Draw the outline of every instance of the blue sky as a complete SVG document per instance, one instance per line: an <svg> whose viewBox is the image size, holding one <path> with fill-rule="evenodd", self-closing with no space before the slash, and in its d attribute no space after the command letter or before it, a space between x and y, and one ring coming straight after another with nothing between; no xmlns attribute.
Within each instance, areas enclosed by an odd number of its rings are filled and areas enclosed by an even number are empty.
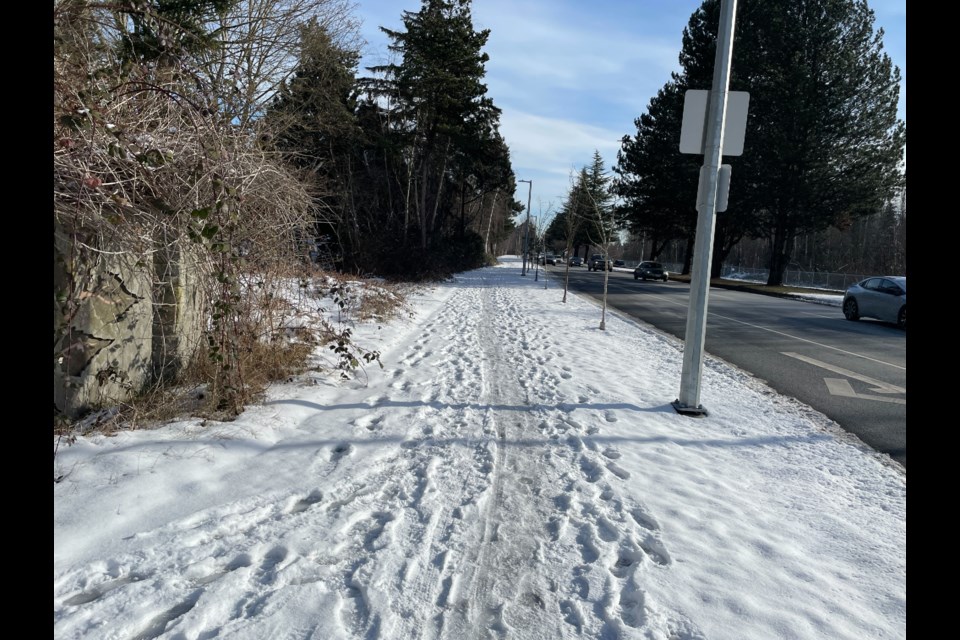
<svg viewBox="0 0 960 640"><path fill-rule="evenodd" d="M571 175L591 162L594 150L598 150L608 171L615 162L622 136L635 134L634 119L646 111L649 101L679 67L682 31L702 0L473 0L472 11L475 28L492 30L485 51L490 56L485 80L492 100L501 110L501 132L511 151L511 160L517 179L532 180L531 214L548 220L555 214L569 190ZM366 66L386 61L388 40L378 27L402 30L401 12L420 10L420 0L357 0L355 14L363 21L362 34L368 44L361 65ZM900 69L903 82L900 101L900 117L906 121L906 0L867 0L876 15L875 28L884 28L884 48ZM528 197L528 184L519 184L515 197L525 205Z"/></svg>

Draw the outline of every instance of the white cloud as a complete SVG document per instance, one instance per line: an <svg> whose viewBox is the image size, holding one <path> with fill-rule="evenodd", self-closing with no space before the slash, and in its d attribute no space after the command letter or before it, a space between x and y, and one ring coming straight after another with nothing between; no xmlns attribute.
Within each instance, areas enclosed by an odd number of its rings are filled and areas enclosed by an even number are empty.
<svg viewBox="0 0 960 640"><path fill-rule="evenodd" d="M548 203L552 203L554 212L560 205L570 188L570 176L582 167L591 163L594 150L599 152L608 171L614 162L623 132L574 121L544 117L537 114L506 108L501 119L501 131L511 150L511 158L515 172L520 179L529 179L529 175L534 175L534 193L543 201L545 210ZM517 198L525 203L527 192L526 184L518 187Z"/></svg>

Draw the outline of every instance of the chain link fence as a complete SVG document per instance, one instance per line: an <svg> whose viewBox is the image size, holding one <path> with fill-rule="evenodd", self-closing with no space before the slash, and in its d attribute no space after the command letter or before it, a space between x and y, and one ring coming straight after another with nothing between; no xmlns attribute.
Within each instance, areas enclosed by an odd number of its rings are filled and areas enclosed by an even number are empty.
<svg viewBox="0 0 960 640"><path fill-rule="evenodd" d="M790 286L840 292L845 290L850 286L870 276L870 274L835 273L829 272L789 269L784 272L783 285ZM763 284L767 282L769 271L764 269L742 267L737 265L724 265L721 270L721 278ZM660 260L666 270L674 275L682 272L683 264L679 262L671 262ZM632 270L638 266L642 260L632 259L623 259L624 265L615 265L619 268Z"/></svg>
<svg viewBox="0 0 960 640"><path fill-rule="evenodd" d="M789 286L836 291L844 291L850 286L868 277L863 274L835 273L794 270L787 269L784 273L783 285ZM768 270L744 268L733 265L724 265L721 270L721 277L727 279L766 283L768 276Z"/></svg>
<svg viewBox="0 0 960 640"><path fill-rule="evenodd" d="M784 273L783 285L798 287L831 291L844 291L850 286L870 276L865 274L835 273L795 270L788 269ZM721 270L721 277L730 280L739 280L764 284L767 282L769 271L765 269L748 268L735 265L724 265ZM661 262L666 270L672 273L682 273L683 263L666 262ZM625 268L633 269L642 261L636 260L625 260Z"/></svg>

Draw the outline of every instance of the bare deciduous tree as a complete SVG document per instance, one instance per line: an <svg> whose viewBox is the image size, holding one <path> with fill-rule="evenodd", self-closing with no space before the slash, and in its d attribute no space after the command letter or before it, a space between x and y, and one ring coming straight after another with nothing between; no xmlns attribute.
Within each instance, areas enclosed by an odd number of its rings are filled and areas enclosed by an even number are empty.
<svg viewBox="0 0 960 640"><path fill-rule="evenodd" d="M270 100L282 83L289 79L298 62L302 28L310 23L328 34L334 45L345 50L359 51L363 43L359 34L359 23L352 13L355 5L349 0L238 0L217 16L210 29L217 33L219 46L198 59L198 74L212 90L211 95L219 101L218 108L228 120L245 129L263 115Z"/></svg>

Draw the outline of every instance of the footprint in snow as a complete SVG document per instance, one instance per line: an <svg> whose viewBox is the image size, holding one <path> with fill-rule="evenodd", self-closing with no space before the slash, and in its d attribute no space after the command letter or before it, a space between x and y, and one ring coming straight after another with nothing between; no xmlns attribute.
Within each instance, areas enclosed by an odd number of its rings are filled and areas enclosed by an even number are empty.
<svg viewBox="0 0 960 640"><path fill-rule="evenodd" d="M612 542L619 539L620 535L615 524L603 516L599 516L596 520L596 523L600 539L606 542Z"/></svg>
<svg viewBox="0 0 960 640"><path fill-rule="evenodd" d="M575 628L577 634L581 634L584 623L584 617L578 606L575 602L569 600L565 600L560 603L560 610L563 615L564 621Z"/></svg>
<svg viewBox="0 0 960 640"><path fill-rule="evenodd" d="M305 511L312 506L322 501L323 495L321 491L316 489L309 494L301 498L295 502L288 508L287 513L292 514L299 513Z"/></svg>
<svg viewBox="0 0 960 640"><path fill-rule="evenodd" d="M645 624L647 617L645 602L645 593L641 590L634 587L628 586L621 592L619 604L621 618L628 627L635 628L639 628Z"/></svg>
<svg viewBox="0 0 960 640"><path fill-rule="evenodd" d="M571 500L570 496L565 494L554 496L553 500L555 507L559 510L563 512L568 512L571 507Z"/></svg>
<svg viewBox="0 0 960 640"><path fill-rule="evenodd" d="M587 482L593 483L598 481L603 475L602 467L592 460L582 455L580 462L581 470Z"/></svg>
<svg viewBox="0 0 960 640"><path fill-rule="evenodd" d="M336 445L331 453L330 460L332 462L336 462L353 452L354 448L350 443L341 443Z"/></svg>
<svg viewBox="0 0 960 640"><path fill-rule="evenodd" d="M634 572L646 556L642 550L631 541L629 541L618 550L618 556L611 573L618 578L622 579L627 578L629 574Z"/></svg>
<svg viewBox="0 0 960 640"><path fill-rule="evenodd" d="M627 480L631 477L631 473L613 462L609 462L606 466L608 470L616 476L623 480Z"/></svg>
<svg viewBox="0 0 960 640"><path fill-rule="evenodd" d="M275 568L287 558L289 552L288 549L282 546L278 546L271 549L263 556L260 566L258 570L261 575L266 576L260 580L265 583L274 572Z"/></svg>
<svg viewBox="0 0 960 640"><path fill-rule="evenodd" d="M146 575L137 573L131 573L113 580L101 583L89 589L79 593L65 600L64 605L75 606L86 604L97 600L107 593L126 584L139 581L147 577Z"/></svg>
<svg viewBox="0 0 960 640"><path fill-rule="evenodd" d="M645 529L653 531L658 531L660 528L657 520L638 507L630 509L629 513L636 523Z"/></svg>
<svg viewBox="0 0 960 640"><path fill-rule="evenodd" d="M374 431L380 428L383 418L382 416L364 416L354 420L352 424L357 427L365 428L370 431Z"/></svg>
<svg viewBox="0 0 960 640"><path fill-rule="evenodd" d="M397 381L390 384L390 388L401 391L408 391L412 386L410 381Z"/></svg>
<svg viewBox="0 0 960 640"><path fill-rule="evenodd" d="M585 564L591 564L597 561L601 554L593 528L591 524L581 525L576 541L580 549L582 559Z"/></svg>
<svg viewBox="0 0 960 640"><path fill-rule="evenodd" d="M640 548L657 564L663 566L669 565L672 561L670 554L667 551L662 542L649 533L639 544Z"/></svg>

